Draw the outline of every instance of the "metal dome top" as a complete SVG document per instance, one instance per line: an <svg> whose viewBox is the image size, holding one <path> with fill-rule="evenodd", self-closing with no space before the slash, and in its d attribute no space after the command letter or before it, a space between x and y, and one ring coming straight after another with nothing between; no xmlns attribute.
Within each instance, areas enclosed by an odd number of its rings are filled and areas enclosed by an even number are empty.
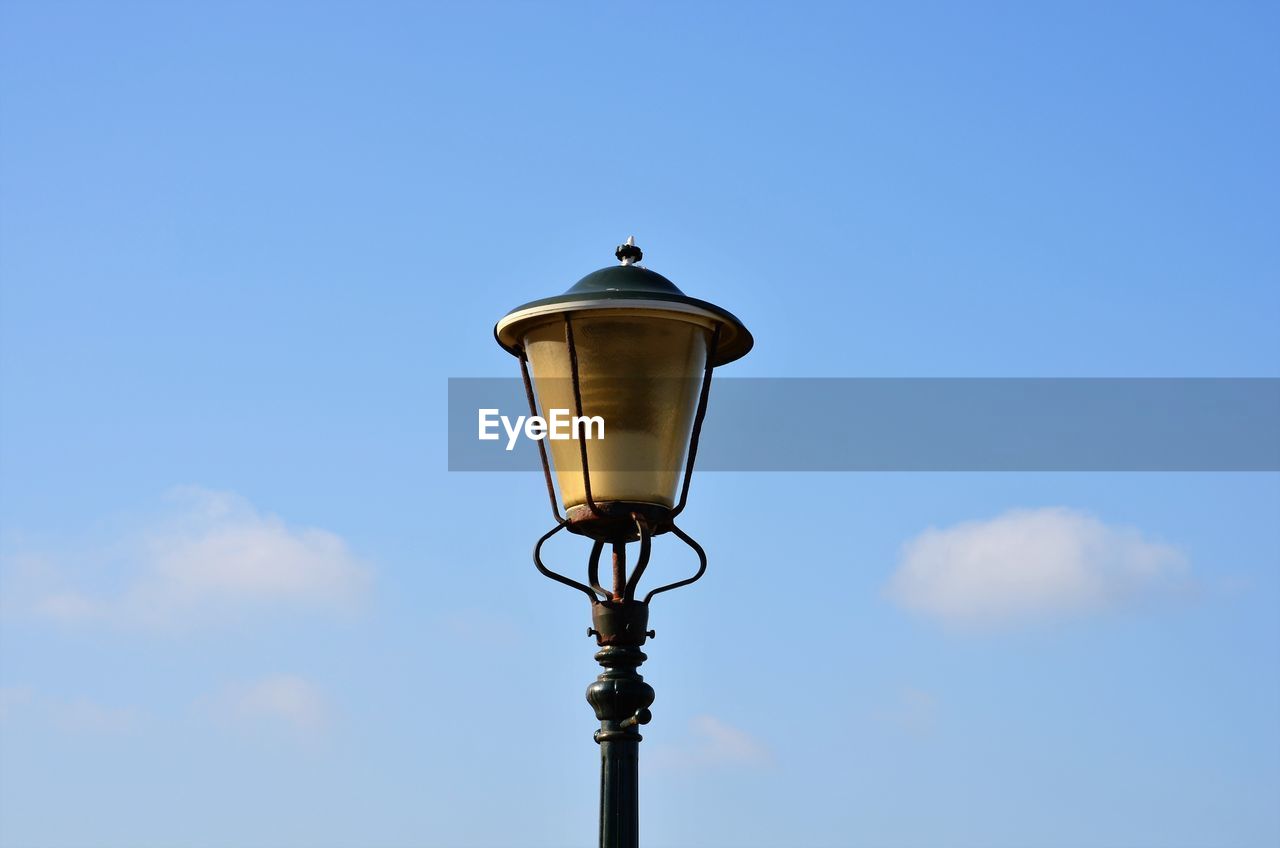
<svg viewBox="0 0 1280 848"><path fill-rule="evenodd" d="M670 317L697 316L720 323L722 329L713 365L719 366L743 357L753 347L753 338L743 323L730 312L712 303L688 296L667 278L653 271L635 264L643 255L632 237L615 251L621 264L603 268L584 276L563 294L536 300L517 307L501 319L495 327L495 337L501 346L514 355L518 355L523 332L530 324L549 315L606 308L642 310L656 314L669 313Z"/></svg>

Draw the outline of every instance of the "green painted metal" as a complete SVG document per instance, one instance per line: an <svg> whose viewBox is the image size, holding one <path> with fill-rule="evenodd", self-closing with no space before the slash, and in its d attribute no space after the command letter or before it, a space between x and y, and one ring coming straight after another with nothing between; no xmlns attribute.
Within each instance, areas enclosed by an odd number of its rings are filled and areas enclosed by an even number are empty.
<svg viewBox="0 0 1280 848"><path fill-rule="evenodd" d="M632 264L606 267L586 275L563 294L531 301L511 310L499 323L499 327L510 317L527 310L563 305L568 310L608 304L624 308L641 301L696 309L706 313L728 326L731 331L724 334L713 365L718 366L740 358L750 351L755 341L743 323L729 311L712 303L688 296L666 277L647 268ZM517 357L520 353L512 338L500 334L495 326L495 337L500 345Z"/></svg>
<svg viewBox="0 0 1280 848"><path fill-rule="evenodd" d="M600 747L601 763L599 845L603 848L639 848L638 751L642 737L638 728L651 720L650 708L656 693L637 671L647 657L640 648L653 632L647 630L648 604L643 601L593 602L593 633L601 649L594 657L604 670L588 688L586 696L602 726L593 735Z"/></svg>

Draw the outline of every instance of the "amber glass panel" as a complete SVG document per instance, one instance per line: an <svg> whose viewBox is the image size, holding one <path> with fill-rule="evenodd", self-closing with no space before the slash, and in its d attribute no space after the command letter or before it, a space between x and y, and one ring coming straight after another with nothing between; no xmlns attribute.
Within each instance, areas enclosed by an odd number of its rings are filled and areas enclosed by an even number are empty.
<svg viewBox="0 0 1280 848"><path fill-rule="evenodd" d="M706 359L711 327L707 323L622 309L572 314L584 416L601 416L604 421L604 439L586 439L592 495L595 502L624 501L673 506L678 492ZM563 316L555 316L529 329L524 339L542 415L549 418L551 409L564 409L576 415ZM566 508L586 503L578 439L547 440L563 503Z"/></svg>

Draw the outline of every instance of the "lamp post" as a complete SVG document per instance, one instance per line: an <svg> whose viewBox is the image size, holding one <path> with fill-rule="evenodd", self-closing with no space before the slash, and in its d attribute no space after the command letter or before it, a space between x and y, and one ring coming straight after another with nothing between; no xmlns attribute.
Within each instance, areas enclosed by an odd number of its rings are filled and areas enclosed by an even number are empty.
<svg viewBox="0 0 1280 848"><path fill-rule="evenodd" d="M646 658L640 647L655 633L648 629L649 604L655 595L695 582L706 571L707 557L701 546L675 524L685 507L714 368L744 356L753 346L752 336L736 317L716 305L687 296L666 278L638 264L644 255L631 237L615 251L619 264L587 274L564 294L521 305L500 320L494 330L499 345L519 359L531 416L551 417L551 410L570 410L576 422L600 419L599 438L592 438L591 424L576 428L568 440L537 441L555 525L535 543L534 562L541 574L588 595L593 623L588 632L600 647L595 657L604 670L586 692L601 726L594 734L601 751L600 836L601 848L635 848L638 843L638 726L649 723L654 692L637 671ZM694 576L655 588L638 600L638 585L649 561L652 539L669 532L694 550L700 563ZM586 584L549 569L541 559L546 540L565 529L594 541L587 561ZM600 583L600 562L605 546L611 549L611 574L608 589ZM638 544L638 553L628 570L627 546Z"/></svg>

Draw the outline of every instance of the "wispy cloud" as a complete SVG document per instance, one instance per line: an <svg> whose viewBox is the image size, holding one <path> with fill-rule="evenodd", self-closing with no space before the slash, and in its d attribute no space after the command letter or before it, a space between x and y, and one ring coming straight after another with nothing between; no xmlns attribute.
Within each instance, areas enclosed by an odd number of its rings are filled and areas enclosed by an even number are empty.
<svg viewBox="0 0 1280 848"><path fill-rule="evenodd" d="M120 734L138 729L142 720L136 708L109 705L81 697L66 699L43 693L27 686L0 686L0 722L32 722L46 724L62 732L93 734Z"/></svg>
<svg viewBox="0 0 1280 848"><path fill-rule="evenodd" d="M968 522L942 529L930 528L903 546L901 560L888 585L888 594L905 608L922 615L961 625L995 625L1080 614L1119 606L1174 589L1182 583L1188 566L1184 556L1174 547L1147 539L1134 528L1111 526L1086 513L1064 508L1017 509L989 520Z"/></svg>
<svg viewBox="0 0 1280 848"><path fill-rule="evenodd" d="M733 767L764 767L772 764L773 758L767 747L759 740L745 731L735 727L714 716L702 715L691 719L687 738L680 743L656 746L652 754L645 759L656 768L663 769L694 770Z"/></svg>
<svg viewBox="0 0 1280 848"><path fill-rule="evenodd" d="M267 607L349 608L364 595L370 580L370 569L353 554L341 537L325 529L291 526L278 516L259 512L248 501L232 493L185 487L170 494L170 509L146 527L104 542L99 550L80 557L81 567L59 566L56 555L23 553L11 570L21 574L30 610L39 616L67 623L98 622L133 626L159 626L207 623L238 613ZM45 588L39 592L30 589L40 581Z"/></svg>
<svg viewBox="0 0 1280 848"><path fill-rule="evenodd" d="M219 720L237 725L255 727L283 727L305 734L315 734L329 727L333 713L322 692L312 683L298 675L280 674L229 687L211 701L212 714Z"/></svg>

